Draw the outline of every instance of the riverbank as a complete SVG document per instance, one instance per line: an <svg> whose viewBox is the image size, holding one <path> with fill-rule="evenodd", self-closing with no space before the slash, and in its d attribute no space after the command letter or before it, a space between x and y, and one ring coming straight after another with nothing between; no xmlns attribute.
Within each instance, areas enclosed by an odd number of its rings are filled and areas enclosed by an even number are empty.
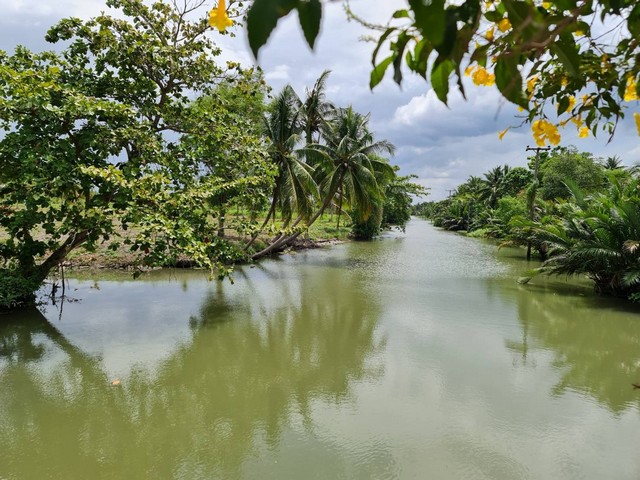
<svg viewBox="0 0 640 480"><path fill-rule="evenodd" d="M88 251L81 247L71 253L62 264L66 268L70 269L97 270L120 270L143 271L166 267L175 268L192 268L196 266L192 260L187 257L180 257L173 263L158 267L151 267L145 263L146 252L140 251L132 251L128 245L121 244L117 249L108 248L108 244L105 244L94 251ZM275 254L280 254L292 251L312 249L339 244L350 240L351 228L346 226L337 227L333 216L327 216L318 220L316 224L312 225L308 232L298 238L290 245ZM267 245L271 238L265 235L258 238L255 243L256 247L262 245ZM231 241L238 241L237 237L227 237ZM123 238L127 235L123 232Z"/></svg>

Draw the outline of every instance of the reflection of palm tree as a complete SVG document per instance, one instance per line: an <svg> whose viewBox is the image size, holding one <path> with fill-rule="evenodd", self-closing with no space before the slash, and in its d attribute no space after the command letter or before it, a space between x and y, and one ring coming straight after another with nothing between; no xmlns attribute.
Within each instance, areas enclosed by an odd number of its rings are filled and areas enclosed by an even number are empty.
<svg viewBox="0 0 640 480"><path fill-rule="evenodd" d="M21 361L6 365L0 378L0 464L16 469L28 468L32 478L73 478L80 463L87 470L123 478L168 478L179 474L187 478L237 478L243 464L263 437L271 447L281 444L282 433L295 413L301 413L306 425L312 425L312 404L318 400L347 398L353 382L378 373L368 361L382 345L374 340L379 307L361 294L345 295L350 286L344 272L332 270L325 275L304 277L301 292L313 291L336 300L325 304L308 295L288 293L278 297L250 289L237 299L238 285L226 291L226 284L212 293L203 306L199 317L192 320L192 338L153 371L134 370L118 387L111 386L99 363L74 347L56 330L41 319L31 324L30 338L42 337L45 350L62 352L64 360L34 358L46 364L27 368ZM11 358L19 358L24 344L12 342ZM22 478L23 470L2 471L10 477ZM37 465L30 459L34 448L39 452Z"/></svg>
<svg viewBox="0 0 640 480"><path fill-rule="evenodd" d="M615 413L620 413L629 408L640 408L640 399L630 385L640 378L640 333L635 316L629 314L634 310L625 311L621 304L612 301L611 305L603 305L603 299L579 297L576 292L567 291L564 295L520 295L518 308L520 320L529 335L529 350L533 351L536 347L554 351L556 357L554 365L562 370L562 377L553 390L554 395L561 395L570 390L582 392L592 397ZM569 302L567 296L575 296Z"/></svg>

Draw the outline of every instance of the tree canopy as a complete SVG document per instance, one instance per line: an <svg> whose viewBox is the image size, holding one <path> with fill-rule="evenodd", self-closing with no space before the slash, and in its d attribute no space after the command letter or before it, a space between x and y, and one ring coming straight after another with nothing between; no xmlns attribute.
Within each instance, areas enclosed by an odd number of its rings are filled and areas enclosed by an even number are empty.
<svg viewBox="0 0 640 480"><path fill-rule="evenodd" d="M618 121L626 116L628 101L637 106L640 90L640 4L635 0L467 0L461 2L408 0L408 7L396 10L386 25L374 25L356 15L345 1L348 16L373 30L377 42L372 54L371 89L379 84L388 68L392 68L394 80L401 85L406 68L428 81L440 100L446 104L452 85L465 95L463 77L468 74L475 85L496 86L504 99L517 105L523 112L518 124L530 124L537 145L557 145L561 138L560 130L567 126L577 128L580 138L601 132L613 137ZM280 18L296 10L307 42L312 48L319 33L323 5L321 0L254 0L248 12L247 22L249 43L256 57ZM640 136L640 112L633 113Z"/></svg>

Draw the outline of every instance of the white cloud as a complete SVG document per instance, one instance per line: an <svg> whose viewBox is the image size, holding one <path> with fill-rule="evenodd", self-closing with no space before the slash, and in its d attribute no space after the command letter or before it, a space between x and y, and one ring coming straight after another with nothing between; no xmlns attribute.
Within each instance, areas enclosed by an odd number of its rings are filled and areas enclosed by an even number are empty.
<svg viewBox="0 0 640 480"><path fill-rule="evenodd" d="M399 148L393 162L400 165L402 174L418 174L420 183L432 187L432 199L445 198L448 192L471 175L480 175L497 165L507 163L513 166L526 164L526 146L533 143L528 126L510 131L501 143L496 133L509 125L518 125L516 108L502 100L495 88L475 87L465 78L466 102L452 85L448 108L439 102L427 83L418 76L406 73L402 88L394 84L389 73L373 93L368 89L373 44L358 41L360 37L369 33L355 22L347 22L340 2L326 2L320 37L313 52L306 46L296 14L282 20L266 46L261 50L258 64L264 69L266 78L276 92L289 82L301 96L325 69L333 70L327 85L328 98L339 105L351 105L362 113L371 112L371 126L378 138L388 139ZM105 0L0 0L0 49L11 51L18 42L34 49L50 48L41 40L50 25L64 16L74 15L86 18L106 9ZM596 139L578 139L576 133L568 127L563 133L563 145L575 144L579 149L591 151L597 156L619 155L627 166L640 161L640 149L633 119L629 116L618 125L616 136L610 144L605 135ZM238 31L236 37L212 33L214 39L222 48L221 61L232 60L248 64L255 63L243 31ZM351 0L351 6L356 13L371 21L385 22L399 3L386 0Z"/></svg>
<svg viewBox="0 0 640 480"><path fill-rule="evenodd" d="M265 73L265 78L267 82L272 83L275 81L279 81L285 83L290 82L290 74L289 76L290 66L282 64L276 66Z"/></svg>

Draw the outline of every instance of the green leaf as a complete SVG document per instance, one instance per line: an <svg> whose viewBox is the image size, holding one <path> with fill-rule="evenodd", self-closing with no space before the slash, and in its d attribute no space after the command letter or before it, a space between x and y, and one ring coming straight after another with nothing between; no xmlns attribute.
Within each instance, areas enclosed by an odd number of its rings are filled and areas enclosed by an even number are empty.
<svg viewBox="0 0 640 480"><path fill-rule="evenodd" d="M627 25L628 29L632 36L636 38L640 37L640 3L636 3L636 4L631 11L628 18Z"/></svg>
<svg viewBox="0 0 640 480"><path fill-rule="evenodd" d="M426 79L426 71L428 64L428 59L430 54L432 50L430 46L426 40L422 39L421 41L417 43L414 50L413 59L413 65L410 66L410 68L421 76Z"/></svg>
<svg viewBox="0 0 640 480"><path fill-rule="evenodd" d="M376 60L379 50L391 33L392 33L397 29L392 27L393 28L388 28L381 36L375 49L372 55L372 64L375 65Z"/></svg>
<svg viewBox="0 0 640 480"><path fill-rule="evenodd" d="M395 45L394 60L393 59L394 71L394 80L399 86L402 81L402 74L401 70L404 51L408 42L410 39L409 35L405 32L402 32L399 37Z"/></svg>
<svg viewBox="0 0 640 480"><path fill-rule="evenodd" d="M250 9L247 16L247 28L250 48L257 59L259 49L264 45L275 28L279 19L285 16L294 8L298 6L299 0L254 0L253 4Z"/></svg>
<svg viewBox="0 0 640 480"><path fill-rule="evenodd" d="M385 73L387 69L394 59L394 55L391 55L384 60L373 69L370 75L370 88L372 89L380 83L384 77Z"/></svg>
<svg viewBox="0 0 640 480"><path fill-rule="evenodd" d="M398 19L399 18L408 18L410 17L409 12L405 9L401 9L403 10L398 10L394 12L393 17L394 18Z"/></svg>
<svg viewBox="0 0 640 480"><path fill-rule="evenodd" d="M576 76L579 74L580 64L580 56L576 45L571 34L562 35L559 41L551 45L551 51L555 53L566 69L571 76Z"/></svg>
<svg viewBox="0 0 640 480"><path fill-rule="evenodd" d="M309 0L300 2L298 6L298 13L300 24L303 30L305 38L311 49L314 48L315 41L319 33L322 14L322 8L320 0Z"/></svg>
<svg viewBox="0 0 640 480"><path fill-rule="evenodd" d="M431 84L438 98L446 105L449 88L449 77L451 73L455 68L454 63L450 60L446 59L442 61L438 61L440 57L437 59L431 73Z"/></svg>
<svg viewBox="0 0 640 480"><path fill-rule="evenodd" d="M536 11L533 6L523 1L502 0L508 14L508 18L514 29L518 28L522 24L530 21L531 17L535 16Z"/></svg>
<svg viewBox="0 0 640 480"><path fill-rule="evenodd" d="M502 14L495 10L491 10L491 11L486 12L484 16L489 21L493 23L498 23L503 18L503 14Z"/></svg>
<svg viewBox="0 0 640 480"><path fill-rule="evenodd" d="M565 96L560 99L558 103L558 107L557 112L558 110L558 115L561 115L566 112L569 106L569 97Z"/></svg>
<svg viewBox="0 0 640 480"><path fill-rule="evenodd" d="M527 108L527 100L522 90L522 78L518 68L517 62L511 58L505 57L499 57L496 63L495 69L496 85L504 97L508 100L524 108Z"/></svg>
<svg viewBox="0 0 640 480"><path fill-rule="evenodd" d="M433 0L426 5L423 0L409 0L409 4L415 15L415 24L422 33L424 37L428 39L433 45L440 45L443 41L445 33L446 21L445 0Z"/></svg>

